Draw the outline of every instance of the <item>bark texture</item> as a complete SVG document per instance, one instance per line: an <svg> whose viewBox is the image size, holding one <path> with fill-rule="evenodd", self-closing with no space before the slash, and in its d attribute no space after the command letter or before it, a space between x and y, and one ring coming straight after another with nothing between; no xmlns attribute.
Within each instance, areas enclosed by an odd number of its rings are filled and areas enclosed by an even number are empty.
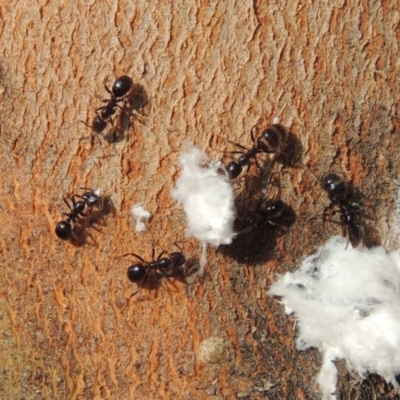
<svg viewBox="0 0 400 400"><path fill-rule="evenodd" d="M296 328L276 300L265 294L278 273L294 270L301 260L340 228L332 223L323 226L321 214L328 201L314 175L335 171L350 178L369 198L376 220L368 222L367 243L398 247L398 237L393 217L399 169L399 13L397 1L216 1L95 1L61 2L56 0L23 2L11 1L0 3L0 143L1 149L0 246L3 283L0 293L0 398L11 399L319 399L321 395L314 379L322 361L317 351L298 352L295 347ZM279 196L297 212L297 221L285 236L239 238L231 248L210 249L204 276L191 278L188 283L162 281L156 290L143 290L126 305L136 286L126 279L126 269L131 260L115 257L132 251L149 260L153 249L175 251L174 242L184 239L184 213L169 195L179 171L178 156L185 143L195 143L213 157L222 158L222 151L238 150L228 140L251 147L250 128L262 117L260 127L266 127L276 115L294 133L298 163L276 162L267 196ZM102 140L102 146L79 120L90 123L106 92L103 85L127 74L143 87L148 100L143 118L118 118L124 134L113 143ZM53 231L65 208L63 197L79 192L80 187L100 188L112 206L99 225L87 228L88 239L80 246L58 240ZM378 376L359 383L339 361L339 398L400 399ZM241 204L252 203L261 189L256 167L239 179ZM130 208L140 202L154 215L149 225L150 233L136 234ZM186 256L195 259L200 255L199 245L192 239L181 244Z"/></svg>

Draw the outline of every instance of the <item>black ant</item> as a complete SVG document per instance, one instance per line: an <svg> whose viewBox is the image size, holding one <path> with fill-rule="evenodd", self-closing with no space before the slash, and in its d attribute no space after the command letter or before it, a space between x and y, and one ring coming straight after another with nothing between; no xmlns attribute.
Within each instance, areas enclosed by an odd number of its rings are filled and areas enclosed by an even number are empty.
<svg viewBox="0 0 400 400"><path fill-rule="evenodd" d="M103 102L107 103L106 105L97 109L96 112L100 112L100 117L104 120L110 120L111 122L111 118L115 113L117 107L122 108L117 104L122 101L132 87L133 86L133 82L131 78L127 76L122 76L115 81L112 87L112 92L105 84L105 88L111 96L111 98L107 100L103 100Z"/></svg>
<svg viewBox="0 0 400 400"><path fill-rule="evenodd" d="M115 80L111 90L105 85L106 91L111 95L110 99L104 99L103 102L108 104L101 107L96 110L97 115L94 118L91 125L88 125L85 121L80 121L92 129L92 131L98 134L102 132L106 127L109 121L113 125L112 117L115 113L117 107L122 109L118 103L121 102L133 86L133 82L131 78L127 76L122 76Z"/></svg>
<svg viewBox="0 0 400 400"><path fill-rule="evenodd" d="M259 167L256 157L258 153L274 153L279 154L282 148L282 144L286 141L287 136L287 132L286 128L279 124L274 124L268 127L262 132L261 136L256 139L254 135L254 130L258 125L257 123L251 130L251 138L253 142L253 148L248 149L237 143L233 143L245 151L235 151L230 153L236 154L234 153L242 154L237 161L232 161L225 166L228 176L231 180L237 178L243 170L243 167L247 166L249 170L251 160L253 157L258 167Z"/></svg>
<svg viewBox="0 0 400 400"><path fill-rule="evenodd" d="M134 253L128 253L119 257L134 256L141 262L132 265L128 267L127 272L128 279L132 282L137 283L141 282L141 284L138 291L134 293L131 297L137 294L145 284L150 274L154 272L159 280L161 276L170 277L176 275L178 268L184 264L186 260L181 248L176 244L180 251L171 253L170 252L169 257L161 257L167 252L163 250L155 260L155 252L153 247L152 254L152 261L146 261L141 257Z"/></svg>
<svg viewBox="0 0 400 400"><path fill-rule="evenodd" d="M357 190L353 185L334 173L327 173L322 176L320 183L322 187L326 192L331 202L330 208L337 208L333 212L339 211L341 215L340 221L342 228L342 234L344 237L348 236L349 241L354 249L363 241L364 232L362 209L364 203L362 193ZM327 213L324 211L324 221Z"/></svg>
<svg viewBox="0 0 400 400"><path fill-rule="evenodd" d="M99 206L100 201L100 197L98 193L92 189L84 188L80 189L89 190L81 195L76 194L72 195L72 207L65 197L63 200L70 210L70 213L63 213L67 218L57 223L55 230L56 235L63 240L68 240L72 238L73 234L73 223L78 222L84 225L84 222L81 217L89 217L84 212L86 208L92 209L95 206Z"/></svg>
<svg viewBox="0 0 400 400"><path fill-rule="evenodd" d="M276 229L282 232L286 232L294 222L296 217L292 208L280 199L273 200L262 199L257 205L254 211L249 212L249 218L246 219L246 223L244 228L238 231L238 233L247 233L256 225L257 225L263 228L269 228Z"/></svg>

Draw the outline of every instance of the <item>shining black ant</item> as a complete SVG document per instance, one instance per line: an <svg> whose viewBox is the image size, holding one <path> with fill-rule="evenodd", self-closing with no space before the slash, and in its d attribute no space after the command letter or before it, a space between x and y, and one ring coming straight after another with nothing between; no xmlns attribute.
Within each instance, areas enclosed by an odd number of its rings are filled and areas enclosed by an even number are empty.
<svg viewBox="0 0 400 400"><path fill-rule="evenodd" d="M254 211L250 211L247 219L246 217L244 227L238 230L238 233L247 233L256 225L262 228L270 228L275 229L284 233L287 231L294 222L296 218L294 211L291 207L280 199L273 200L271 199L267 200L265 198L259 201Z"/></svg>
<svg viewBox="0 0 400 400"><path fill-rule="evenodd" d="M79 217L88 217L84 212L87 203L83 200L75 200L81 196L77 195L72 195L72 207L68 202L66 198L63 199L65 203L68 207L70 209L70 213L63 213L63 215L67 215L67 219L61 221L56 225L55 232L58 237L63 240L68 240L72 238L73 234L73 225L70 223L74 223L77 221L83 224L85 222Z"/></svg>
<svg viewBox="0 0 400 400"><path fill-rule="evenodd" d="M84 212L86 208L92 209L95 205L99 207L100 203L100 195L95 191L91 189L85 188L80 188L84 190L89 190L81 195L76 194L72 195L72 207L65 197L63 200L70 210L70 213L63 213L67 218L57 223L55 230L56 235L63 240L68 240L72 238L73 234L73 223L78 222L84 225L84 222L81 217L89 217Z"/></svg>
<svg viewBox="0 0 400 400"><path fill-rule="evenodd" d="M111 118L115 113L117 107L122 108L117 104L122 101L132 87L133 86L133 82L131 78L127 76L122 76L115 81L112 87L112 92L105 84L105 88L110 95L111 95L110 99L103 100L103 102L107 103L106 105L97 109L96 112L100 112L100 117L104 120L110 120L111 122Z"/></svg>
<svg viewBox="0 0 400 400"><path fill-rule="evenodd" d="M261 136L256 139L253 132L258 125L257 123L251 130L251 138L253 142L253 148L248 149L237 143L233 143L245 151L235 151L230 153L236 154L234 153L242 154L237 161L232 161L225 166L228 176L231 180L237 178L243 170L246 165L249 169L251 160L253 157L258 167L259 167L256 157L258 153L273 153L278 154L280 153L288 135L287 129L282 125L278 124L274 124L268 127L262 132Z"/></svg>
<svg viewBox="0 0 400 400"><path fill-rule="evenodd" d="M238 218L235 222L235 229L238 234L250 232L256 225L261 229L272 229L283 233L287 232L290 227L294 222L296 218L296 215L293 209L287 204L280 199L274 200L262 198L257 204L255 209L248 212L247 218Z"/></svg>
<svg viewBox="0 0 400 400"><path fill-rule="evenodd" d="M128 253L119 257L133 256L141 262L131 265L127 270L128 279L132 282L137 283L141 282L141 284L138 291L134 293L131 297L137 294L145 284L150 274L154 272L159 279L163 276L167 278L176 275L178 268L186 262L185 257L180 247L176 244L180 251L171 253L170 252L169 257L161 257L167 252L163 250L155 260L155 252L153 247L152 254L152 261L146 261L141 257L134 253Z"/></svg>
<svg viewBox="0 0 400 400"><path fill-rule="evenodd" d="M363 240L364 232L363 218L362 208L364 204L362 193L357 190L353 185L334 173L327 173L322 176L320 183L322 187L326 192L331 202L329 208L334 208L334 213L339 211L341 216L340 221L342 228L342 234L345 238L347 236L353 248L358 247ZM326 210L324 213L324 221L327 214Z"/></svg>
<svg viewBox="0 0 400 400"><path fill-rule="evenodd" d="M254 135L254 130L258 125L254 125L250 132L253 144L252 148L248 149L237 143L233 143L244 151L233 151L229 153L234 154L242 154L237 161L232 161L225 166L228 176L231 180L236 178L240 175L243 170L243 167L246 167L250 168L250 162L253 157L257 164L256 155L262 150L257 149L256 145L256 141Z"/></svg>
<svg viewBox="0 0 400 400"><path fill-rule="evenodd" d="M133 86L133 82L131 78L127 76L122 76L115 80L111 91L105 84L105 89L111 95L110 99L106 99L102 100L106 105L96 109L96 115L92 121L92 124L90 125L83 121L80 121L92 129L92 131L98 134L102 132L106 127L109 121L113 125L112 117L115 113L117 108L123 109L117 104L125 99L124 98L128 93Z"/></svg>

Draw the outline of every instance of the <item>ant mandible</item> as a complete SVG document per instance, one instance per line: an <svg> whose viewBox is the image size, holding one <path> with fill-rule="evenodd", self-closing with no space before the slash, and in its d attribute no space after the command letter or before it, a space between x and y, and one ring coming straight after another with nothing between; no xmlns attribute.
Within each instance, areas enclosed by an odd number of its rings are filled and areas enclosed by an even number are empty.
<svg viewBox="0 0 400 400"><path fill-rule="evenodd" d="M160 280L160 274L168 278L172 276L176 273L178 268L184 264L186 260L181 248L180 248L176 242L175 245L179 248L180 252L173 252L169 254L169 257L161 257L167 252L163 250L155 260L155 252L153 247L152 254L152 261L146 261L140 256L134 253L125 254L119 257L133 256L141 262L132 265L128 267L127 272L128 279L132 282L137 283L141 282L141 284L138 291L134 293L131 297L137 294L145 284L150 273L154 272Z"/></svg>

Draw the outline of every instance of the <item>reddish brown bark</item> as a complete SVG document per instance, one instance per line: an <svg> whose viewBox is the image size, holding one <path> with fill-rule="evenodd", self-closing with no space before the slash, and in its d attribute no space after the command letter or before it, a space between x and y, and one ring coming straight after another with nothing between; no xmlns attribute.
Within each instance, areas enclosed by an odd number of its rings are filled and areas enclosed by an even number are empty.
<svg viewBox="0 0 400 400"><path fill-rule="evenodd" d="M0 4L1 147L3 151L0 208L2 224L0 239L3 282L0 301L1 357L0 393L3 399L317 399L321 396L314 379L321 363L317 351L298 352L295 347L296 329L276 301L265 294L278 273L289 271L340 227L332 225L323 226L320 216L328 201L314 177L330 170L345 174L374 202L375 221L366 238L371 245L389 239L389 247L397 247L391 215L397 186L390 179L397 178L399 167L398 56L400 15L395 1L345 3L341 1L314 4L251 2L125 2L49 2ZM187 285L178 282L149 292L144 289L125 306L136 287L125 278L129 260L115 258L131 251L149 259L153 247L174 251L173 243L184 238L184 214L169 195L179 171L178 156L185 143L195 143L213 157L221 157L221 150L235 150L228 139L251 147L250 129L262 116L264 127L276 116L293 132L303 150L297 167L274 165L281 189L270 188L268 194L278 193L299 215L290 232L268 243L254 266L241 261L236 252L210 249L204 277L193 278ZM90 122L101 103L95 95L105 96L104 86L125 73L144 87L149 99L143 121L134 120L121 142L99 145L79 119ZM78 247L57 240L53 231L65 208L62 198L78 191L81 186L99 188L110 198L116 211L104 217L98 231L90 227L88 244ZM339 392L344 399L356 392L376 393L383 398L396 398L393 389L377 379L358 387L342 368ZM154 215L149 225L152 234L136 234L129 208L139 201ZM186 255L199 258L199 246L192 240L181 244ZM242 180L241 190L250 190L246 184L259 172L254 168Z"/></svg>

